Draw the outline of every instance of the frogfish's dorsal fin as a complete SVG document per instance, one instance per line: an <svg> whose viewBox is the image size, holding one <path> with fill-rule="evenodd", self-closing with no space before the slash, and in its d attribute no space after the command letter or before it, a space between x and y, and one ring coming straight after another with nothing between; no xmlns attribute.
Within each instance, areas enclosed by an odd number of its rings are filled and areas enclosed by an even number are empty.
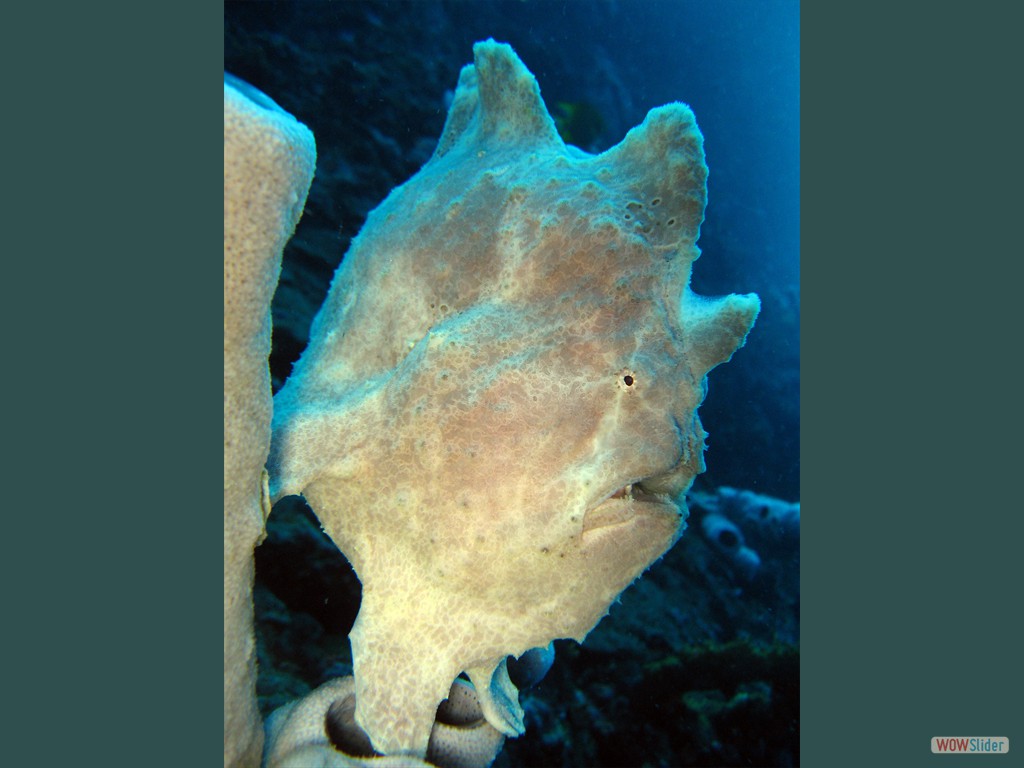
<svg viewBox="0 0 1024 768"><path fill-rule="evenodd" d="M510 46L491 39L474 44L474 64L463 68L440 142L435 153L435 158L442 157L463 139L472 141L482 149L493 142L503 145L527 143L539 146L564 145L541 97L538 83Z"/></svg>
<svg viewBox="0 0 1024 768"><path fill-rule="evenodd" d="M596 161L607 166L609 178L631 179L630 191L632 198L627 204L637 228L653 246L679 250L688 263L694 261L700 253L695 247L703 220L707 194L706 182L708 171L705 161L702 136L690 107L680 103L674 103L651 110L642 124L632 129L621 142L598 157Z"/></svg>

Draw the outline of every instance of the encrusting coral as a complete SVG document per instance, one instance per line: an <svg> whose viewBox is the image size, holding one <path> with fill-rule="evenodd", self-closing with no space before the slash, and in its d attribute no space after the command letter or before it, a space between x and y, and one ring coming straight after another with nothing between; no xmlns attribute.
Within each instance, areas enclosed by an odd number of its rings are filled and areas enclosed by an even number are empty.
<svg viewBox="0 0 1024 768"><path fill-rule="evenodd" d="M470 676L488 722L509 737L523 732L522 712L504 660L561 637L583 640L623 589L674 543L685 525L683 494L703 467L704 433L696 412L705 394L707 372L740 348L760 308L756 295L699 298L688 287L707 196L703 141L690 108L678 103L656 109L616 147L594 156L563 144L541 99L537 83L509 46L489 41L474 46L474 64L463 69L441 140L431 160L373 212L343 261L311 332L311 342L275 401L270 469L272 498L302 493L363 582L362 604L353 632L355 720L381 754L425 757L436 711L460 671Z"/></svg>
<svg viewBox="0 0 1024 768"><path fill-rule="evenodd" d="M264 535L264 523L270 508L264 468L269 448L272 404L268 357L270 350L270 302L279 276L282 250L299 219L313 176L316 154L313 136L308 129L253 87L225 74L224 93L224 622L224 766L256 766L261 760L263 732L255 698L255 654L252 593L254 574L253 549Z"/></svg>

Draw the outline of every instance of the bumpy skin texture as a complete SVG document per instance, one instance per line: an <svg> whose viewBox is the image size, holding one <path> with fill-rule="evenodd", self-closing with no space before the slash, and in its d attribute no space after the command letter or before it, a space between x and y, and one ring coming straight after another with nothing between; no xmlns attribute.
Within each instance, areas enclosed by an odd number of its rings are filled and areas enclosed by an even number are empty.
<svg viewBox="0 0 1024 768"><path fill-rule="evenodd" d="M272 404L268 357L270 350L270 303L279 275L282 250L301 214L315 166L315 144L310 131L258 91L226 75L224 94L224 618L224 766L259 766L264 736L255 698L255 653L252 594L254 574L253 549L264 534L264 521L269 509L264 467L269 449Z"/></svg>
<svg viewBox="0 0 1024 768"><path fill-rule="evenodd" d="M702 138L689 107L677 103L655 110L615 148L595 157L563 145L540 97L537 84L510 47L489 41L474 46L475 64L465 68L434 158L372 213L341 266L313 328L311 343L276 401L270 466L273 497L302 492L363 582L363 601L352 635L358 721L380 752L424 755L435 709L460 671L470 674L489 722L509 736L522 733L522 712L503 660L558 638L584 639L622 590L673 544L684 526L678 499L703 467L704 432L697 417L708 371L740 347L760 308L756 295L701 299L687 288L707 193Z"/></svg>

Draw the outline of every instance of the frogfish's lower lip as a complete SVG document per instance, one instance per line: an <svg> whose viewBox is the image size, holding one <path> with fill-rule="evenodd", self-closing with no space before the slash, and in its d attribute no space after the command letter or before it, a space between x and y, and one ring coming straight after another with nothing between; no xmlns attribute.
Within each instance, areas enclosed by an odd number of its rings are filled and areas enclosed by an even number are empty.
<svg viewBox="0 0 1024 768"><path fill-rule="evenodd" d="M619 488L608 497L585 514L582 529L583 533L597 529L632 522L639 516L658 515L668 515L679 518L680 510L667 494L652 493L644 489L641 483L632 483Z"/></svg>

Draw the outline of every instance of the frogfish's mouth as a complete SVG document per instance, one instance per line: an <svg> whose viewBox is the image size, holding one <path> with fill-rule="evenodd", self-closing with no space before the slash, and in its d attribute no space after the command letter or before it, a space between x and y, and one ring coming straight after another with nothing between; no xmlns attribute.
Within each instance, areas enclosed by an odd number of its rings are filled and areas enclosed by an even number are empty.
<svg viewBox="0 0 1024 768"><path fill-rule="evenodd" d="M583 519L582 533L602 528L634 522L640 517L670 516L679 519L683 513L678 504L673 501L674 495L670 490L675 486L676 472L669 472L664 474L630 482L614 490L600 502L586 512Z"/></svg>

